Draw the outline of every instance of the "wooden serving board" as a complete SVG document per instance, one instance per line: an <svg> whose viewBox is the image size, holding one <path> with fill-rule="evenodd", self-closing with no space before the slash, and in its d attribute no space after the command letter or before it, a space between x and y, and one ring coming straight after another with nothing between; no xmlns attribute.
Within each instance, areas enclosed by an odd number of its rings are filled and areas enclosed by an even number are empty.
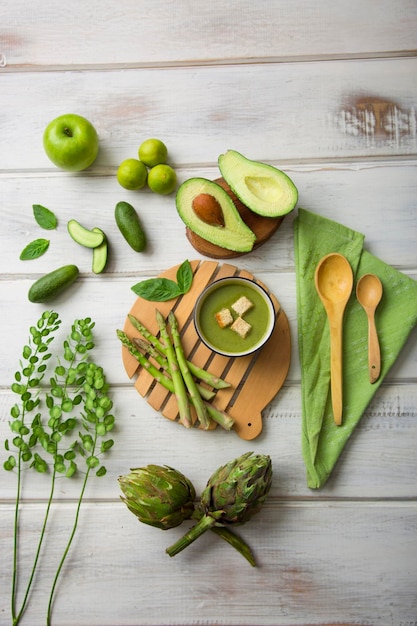
<svg viewBox="0 0 417 626"><path fill-rule="evenodd" d="M277 231L285 216L273 218L258 215L252 211L240 201L230 188L223 178L218 178L214 181L224 188L233 201L241 217L246 224L256 235L256 241L253 249L257 248L266 242ZM186 227L186 234L187 238L193 247L201 254L207 257L217 259L227 259L236 258L248 253L237 252L223 248L209 242Z"/></svg>
<svg viewBox="0 0 417 626"><path fill-rule="evenodd" d="M276 297L271 293L276 313L276 321L273 333L266 345L253 356L229 358L214 353L203 344L196 333L193 320L193 310L197 298L206 285L217 279L234 275L254 279L253 275L230 264L220 264L214 261L200 261L196 260L191 262L194 275L192 286L187 294L166 302L150 302L138 297L129 313L141 321L153 334L158 335L159 330L155 315L156 308L166 317L171 309L175 313L181 332L182 341L186 356L196 364L227 380L231 385L228 389L219 390L211 402L218 408L226 412L235 420L234 430L242 439L252 440L262 432L262 412L282 387L289 369L291 353L291 344L289 322ZM124 366L129 378L135 377L135 386L140 395L157 411L170 420L179 420L178 409L175 396L158 383L154 379L130 354L126 348L122 348L122 355ZM131 324L127 316L124 330L131 339L141 336ZM160 275L175 280L177 270L179 266L175 266ZM257 281L268 291L265 285ZM217 425L213 422L211 428Z"/></svg>

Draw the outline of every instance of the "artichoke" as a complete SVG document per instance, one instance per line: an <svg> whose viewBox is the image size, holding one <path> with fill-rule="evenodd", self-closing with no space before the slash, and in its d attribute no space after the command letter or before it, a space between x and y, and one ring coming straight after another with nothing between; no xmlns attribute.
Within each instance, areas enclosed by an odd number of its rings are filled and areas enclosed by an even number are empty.
<svg viewBox="0 0 417 626"><path fill-rule="evenodd" d="M121 499L132 513L143 523L165 530L178 526L186 519L190 518L194 511L195 507L194 503L196 495L194 486L182 473L168 466L148 465L147 467L132 469L129 474L119 477L119 484L124 495Z"/></svg>
<svg viewBox="0 0 417 626"><path fill-rule="evenodd" d="M200 518L196 525L173 545L166 550L169 555L174 556L184 549L206 531L214 526L226 527L230 525L240 525L246 523L260 510L270 490L272 479L272 466L270 457L263 455L253 455L250 451L221 467L212 474L202 495L198 509Z"/></svg>

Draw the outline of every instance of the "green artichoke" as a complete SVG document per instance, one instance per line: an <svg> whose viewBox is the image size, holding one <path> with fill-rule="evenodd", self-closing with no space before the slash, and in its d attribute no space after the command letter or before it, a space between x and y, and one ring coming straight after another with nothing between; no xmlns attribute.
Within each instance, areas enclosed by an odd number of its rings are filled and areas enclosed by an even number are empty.
<svg viewBox="0 0 417 626"><path fill-rule="evenodd" d="M214 526L226 527L230 525L240 525L246 523L260 510L270 490L272 479L272 466L270 457L263 455L253 455L250 451L221 467L212 474L202 495L198 509L201 517L195 526L172 546L166 550L169 555L174 556L184 549L206 531Z"/></svg>
<svg viewBox="0 0 417 626"><path fill-rule="evenodd" d="M148 465L147 467L132 469L130 473L118 479L122 491L125 497L120 496L130 511L143 523L165 530L178 526L186 519L191 517L195 508L194 503L196 495L194 486L182 473L168 466Z"/></svg>

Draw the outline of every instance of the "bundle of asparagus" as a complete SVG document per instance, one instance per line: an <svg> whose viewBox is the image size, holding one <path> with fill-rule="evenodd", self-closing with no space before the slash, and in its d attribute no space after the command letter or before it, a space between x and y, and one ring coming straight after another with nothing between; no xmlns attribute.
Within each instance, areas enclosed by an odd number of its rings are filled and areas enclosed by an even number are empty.
<svg viewBox="0 0 417 626"><path fill-rule="evenodd" d="M197 366L186 358L182 344L178 323L173 311L169 312L168 319L171 335L163 315L156 309L156 317L160 332L160 339L152 334L137 318L130 314L129 319L134 328L144 337L131 340L123 330L117 330L117 336L130 353L155 379L176 397L178 405L179 420L187 429L193 425L191 407L194 407L198 422L206 431L210 426L211 419L226 430L231 430L235 421L224 412L216 408L209 402L214 397L215 392L200 383L204 382L216 390L229 387L229 383L206 370ZM157 364L153 363L150 358Z"/></svg>

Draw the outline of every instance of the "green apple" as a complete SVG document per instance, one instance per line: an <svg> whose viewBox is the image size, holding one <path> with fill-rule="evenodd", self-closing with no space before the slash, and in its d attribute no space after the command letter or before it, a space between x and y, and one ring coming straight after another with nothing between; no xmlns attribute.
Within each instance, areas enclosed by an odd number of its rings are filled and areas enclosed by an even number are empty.
<svg viewBox="0 0 417 626"><path fill-rule="evenodd" d="M95 160L97 156L99 148L99 141L97 133L94 127L88 120L81 116L76 114L65 114L56 118L49 123L44 131L43 140L43 145L47 155L54 165L62 169L69 171L80 171L89 167Z"/></svg>

